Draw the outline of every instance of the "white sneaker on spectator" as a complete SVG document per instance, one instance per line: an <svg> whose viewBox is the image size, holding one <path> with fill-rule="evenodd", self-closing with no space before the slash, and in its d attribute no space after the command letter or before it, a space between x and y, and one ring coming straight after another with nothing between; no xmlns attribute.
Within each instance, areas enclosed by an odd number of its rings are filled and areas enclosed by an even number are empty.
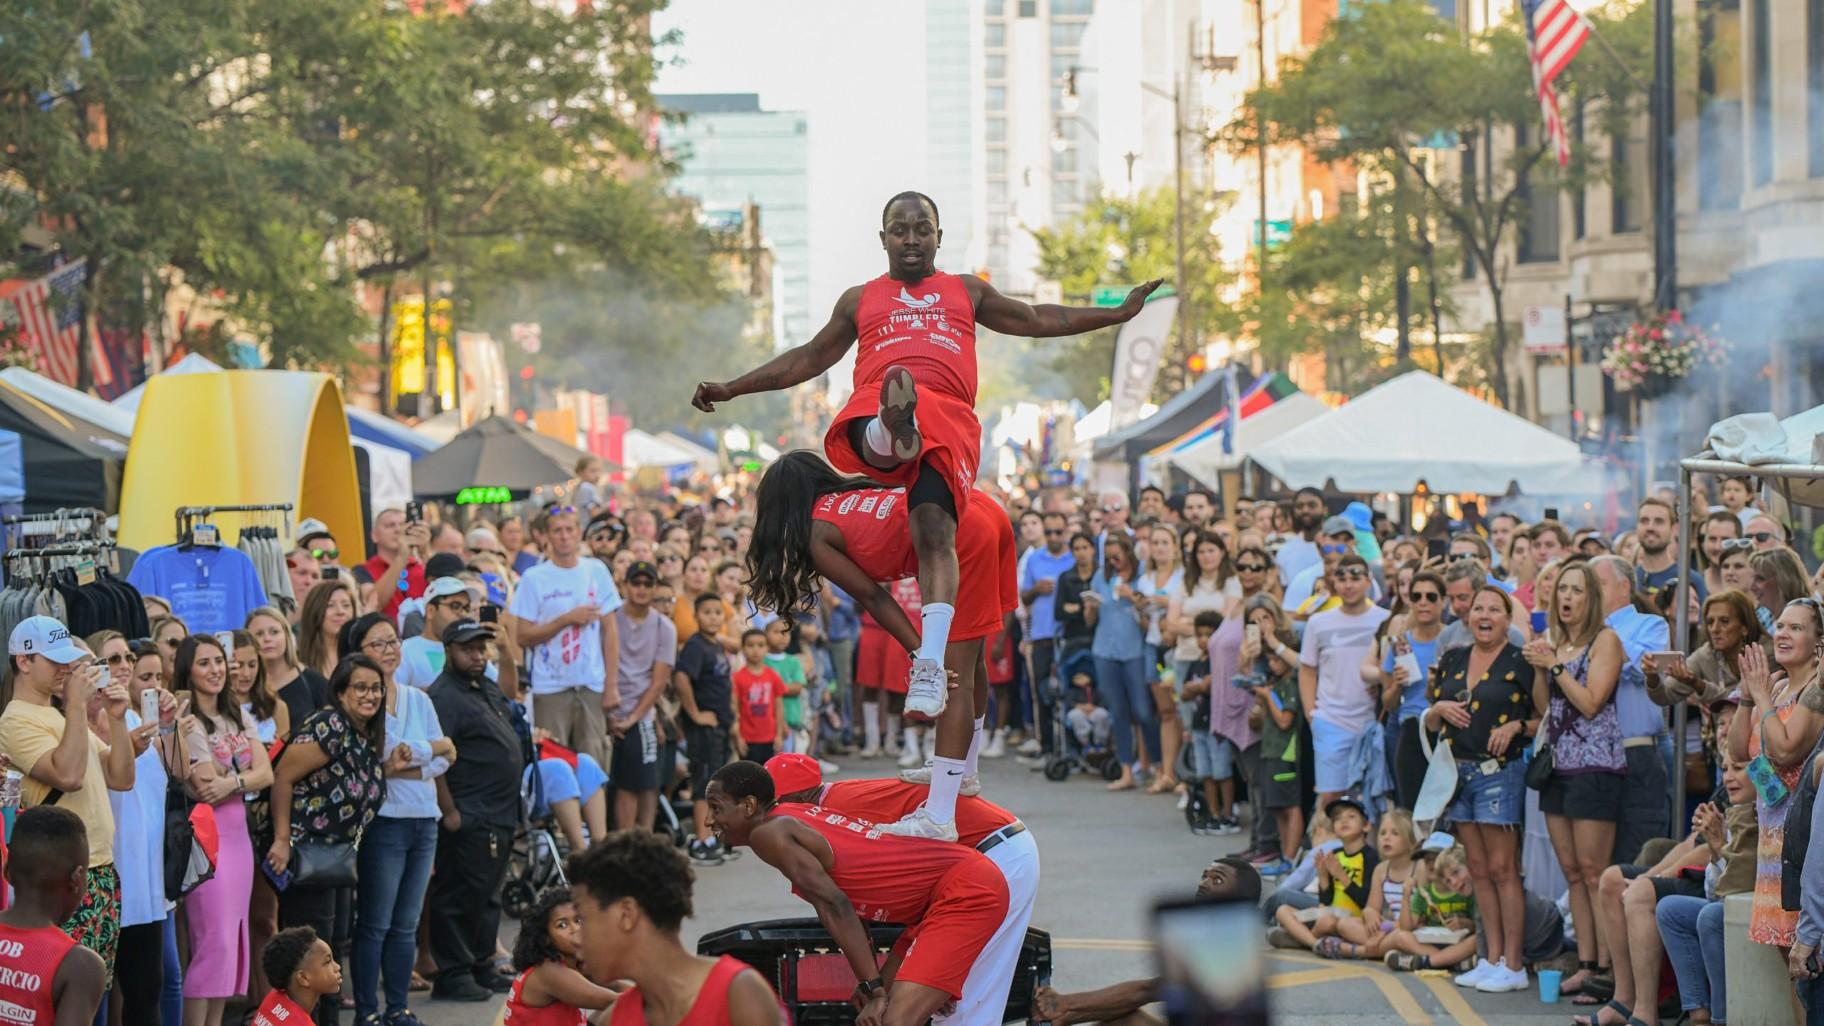
<svg viewBox="0 0 1824 1026"><path fill-rule="evenodd" d="M997 728L990 736L988 740L983 746L979 754L983 758L1003 758L1006 754L1006 738L1004 730Z"/></svg>
<svg viewBox="0 0 1824 1026"><path fill-rule="evenodd" d="M1460 987L1471 988L1475 987L1499 967L1485 959L1478 959L1475 968L1454 978L1454 982Z"/></svg>
<svg viewBox="0 0 1824 1026"><path fill-rule="evenodd" d="M1042 742L1036 737L1028 737L1017 748L1017 754L1025 756L1031 756L1038 755L1042 750Z"/></svg>
<svg viewBox="0 0 1824 1026"><path fill-rule="evenodd" d="M1522 991L1530 989L1530 980L1524 969L1511 969L1503 962L1492 966L1488 973L1481 978L1474 988L1480 993L1500 993Z"/></svg>
<svg viewBox="0 0 1824 1026"><path fill-rule="evenodd" d="M958 832L954 821L942 824L938 824L930 819L927 807L922 802L917 809L894 823L880 825L880 829L886 833L904 836L954 842L958 840Z"/></svg>
<svg viewBox="0 0 1824 1026"><path fill-rule="evenodd" d="M825 774L832 774L840 772L840 766L827 760L819 760L821 772Z"/></svg>
<svg viewBox="0 0 1824 1026"><path fill-rule="evenodd" d="M920 767L901 770L898 776L902 782L929 786L932 778L933 764L929 760ZM974 797L981 793L981 784L979 775L971 774L964 777L960 786L959 795L966 797Z"/></svg>
<svg viewBox="0 0 1824 1026"><path fill-rule="evenodd" d="M878 746L869 746L863 748L857 753L857 757L866 760L870 760L880 758L884 751Z"/></svg>
<svg viewBox="0 0 1824 1026"><path fill-rule="evenodd" d="M937 721L946 706L949 684L948 676L942 663L932 659L915 659L911 666L904 708L906 717Z"/></svg>

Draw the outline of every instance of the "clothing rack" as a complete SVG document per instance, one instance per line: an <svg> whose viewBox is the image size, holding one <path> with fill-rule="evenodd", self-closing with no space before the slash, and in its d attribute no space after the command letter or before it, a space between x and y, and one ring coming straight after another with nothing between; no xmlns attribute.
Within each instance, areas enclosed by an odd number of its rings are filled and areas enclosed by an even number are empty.
<svg viewBox="0 0 1824 1026"><path fill-rule="evenodd" d="M111 540L107 514L101 509L83 507L79 508L61 508L52 512L10 516L1 521L6 530L7 550L39 548L45 547L22 544L34 538L48 538L52 545L67 541Z"/></svg>
<svg viewBox="0 0 1824 1026"><path fill-rule="evenodd" d="M216 513L261 513L281 515L275 527L282 534L289 534L288 515L294 507L289 503L271 504L250 504L178 507L175 512L176 537L179 544L187 543L191 537L192 529L200 523L208 523Z"/></svg>

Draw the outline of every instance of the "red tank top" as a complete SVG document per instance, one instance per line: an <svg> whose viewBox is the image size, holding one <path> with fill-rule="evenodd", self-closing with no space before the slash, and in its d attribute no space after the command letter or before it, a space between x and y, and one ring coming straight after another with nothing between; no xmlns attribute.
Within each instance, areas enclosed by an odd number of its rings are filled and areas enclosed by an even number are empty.
<svg viewBox="0 0 1824 1026"><path fill-rule="evenodd" d="M725 1026L729 1023L728 994L734 979L751 966L733 957L724 955L718 959L687 1013L680 1019L676 1026ZM649 1026L644 1011L644 1000L640 988L636 986L620 994L611 1010L609 1026Z"/></svg>
<svg viewBox="0 0 1824 1026"><path fill-rule="evenodd" d="M54 977L63 960L75 943L66 933L54 926L31 929L22 929L0 924L0 1018L9 1026L50 1026L55 1021L54 994Z"/></svg>
<svg viewBox="0 0 1824 1026"><path fill-rule="evenodd" d="M829 874L838 888L849 898L861 919L912 925L921 920L943 878L961 863L985 858L971 848L956 844L884 834L873 822L846 816L831 809L801 804L785 804L774 808L773 815L791 817L807 824L829 843L835 858Z"/></svg>
<svg viewBox="0 0 1824 1026"><path fill-rule="evenodd" d="M978 379L974 306L962 278L938 271L918 283L907 283L884 276L864 284L856 312L858 351L854 373L855 389L881 381L887 368L900 363L912 370L921 387L934 388L975 406Z"/></svg>
<svg viewBox="0 0 1824 1026"><path fill-rule="evenodd" d="M306 1010L290 998L286 991L275 989L267 994L252 1019L252 1026L312 1026L312 1013Z"/></svg>
<svg viewBox="0 0 1824 1026"><path fill-rule="evenodd" d="M588 1026L587 1016L582 1010L556 1000L546 1006L531 1006L524 1003L522 996L522 988L534 968L522 971L515 977L501 1019L502 1026Z"/></svg>
<svg viewBox="0 0 1824 1026"><path fill-rule="evenodd" d="M914 811L926 799L929 788L924 784L909 784L893 778L843 780L830 784L823 792L818 804L823 808L874 823L893 822ZM961 846L973 848L993 833L1015 822L1017 818L1001 807L979 797L959 797L955 810L955 820Z"/></svg>
<svg viewBox="0 0 1824 1026"><path fill-rule="evenodd" d="M853 562L877 582L886 583L917 575L916 555L911 545L904 488L871 488L825 495L813 510L813 519L833 524L843 535L845 552Z"/></svg>

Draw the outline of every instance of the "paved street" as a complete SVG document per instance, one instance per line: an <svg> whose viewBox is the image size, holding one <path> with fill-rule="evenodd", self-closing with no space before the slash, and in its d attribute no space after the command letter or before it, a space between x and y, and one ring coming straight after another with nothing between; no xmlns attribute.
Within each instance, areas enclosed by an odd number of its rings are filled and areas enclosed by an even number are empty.
<svg viewBox="0 0 1824 1026"><path fill-rule="evenodd" d="M1147 920L1152 898L1191 888L1207 859L1244 847L1243 837L1207 838L1190 835L1169 799L1107 794L1099 780L1080 776L1064 783L1049 783L1010 760L985 763L986 793L1021 816L1040 842L1044 873L1034 925L1049 930L1054 938L1054 983L1065 991L1095 987L1153 972ZM1378 964L1329 962L1303 953L1274 952L1271 964L1275 1019L1304 1026L1415 1026L1454 1023L1471 1026L1564 1022L1573 1011L1568 1005L1542 1006L1534 993L1492 996L1463 991L1444 978L1392 973ZM695 916L685 927L688 942L704 931L743 921L809 914L807 905L790 896L782 878L751 856L699 872ZM489 1026L497 1013L495 1005L465 1006L428 1002L417 1009L429 1026ZM891 762L846 763L844 777L888 773Z"/></svg>

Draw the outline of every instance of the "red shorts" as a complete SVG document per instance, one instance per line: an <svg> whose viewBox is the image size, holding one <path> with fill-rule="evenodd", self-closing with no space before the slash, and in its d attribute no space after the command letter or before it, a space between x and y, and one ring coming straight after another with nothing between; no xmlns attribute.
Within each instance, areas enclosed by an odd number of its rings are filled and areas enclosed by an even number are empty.
<svg viewBox="0 0 1824 1026"><path fill-rule="evenodd" d="M857 453L850 439L850 426L854 421L876 417L879 412L879 382L858 386L825 435L824 446L827 460L840 471L889 484L909 487L917 481L921 464L930 464L943 478L951 491L959 519L970 503L981 450L981 427L973 408L959 397L920 387L916 416L924 447L920 459L885 471L870 465Z"/></svg>
<svg viewBox="0 0 1824 1026"><path fill-rule="evenodd" d="M1002 509L987 495L977 492L962 516L957 533L957 557L961 575L950 636L951 641L967 641L992 637L1002 631L1004 615L1018 606L1017 557L1011 522Z"/></svg>
<svg viewBox="0 0 1824 1026"><path fill-rule="evenodd" d="M907 694L910 656L886 629L870 623L864 623L861 628L857 648L857 662L854 678L857 685L864 688L876 688L900 695Z"/></svg>
<svg viewBox="0 0 1824 1026"><path fill-rule="evenodd" d="M998 866L984 858L961 862L938 882L936 895L920 921L900 939L907 952L894 982L907 981L942 990L953 999L961 999L963 987L978 957L1006 920L1010 906L1005 875Z"/></svg>

